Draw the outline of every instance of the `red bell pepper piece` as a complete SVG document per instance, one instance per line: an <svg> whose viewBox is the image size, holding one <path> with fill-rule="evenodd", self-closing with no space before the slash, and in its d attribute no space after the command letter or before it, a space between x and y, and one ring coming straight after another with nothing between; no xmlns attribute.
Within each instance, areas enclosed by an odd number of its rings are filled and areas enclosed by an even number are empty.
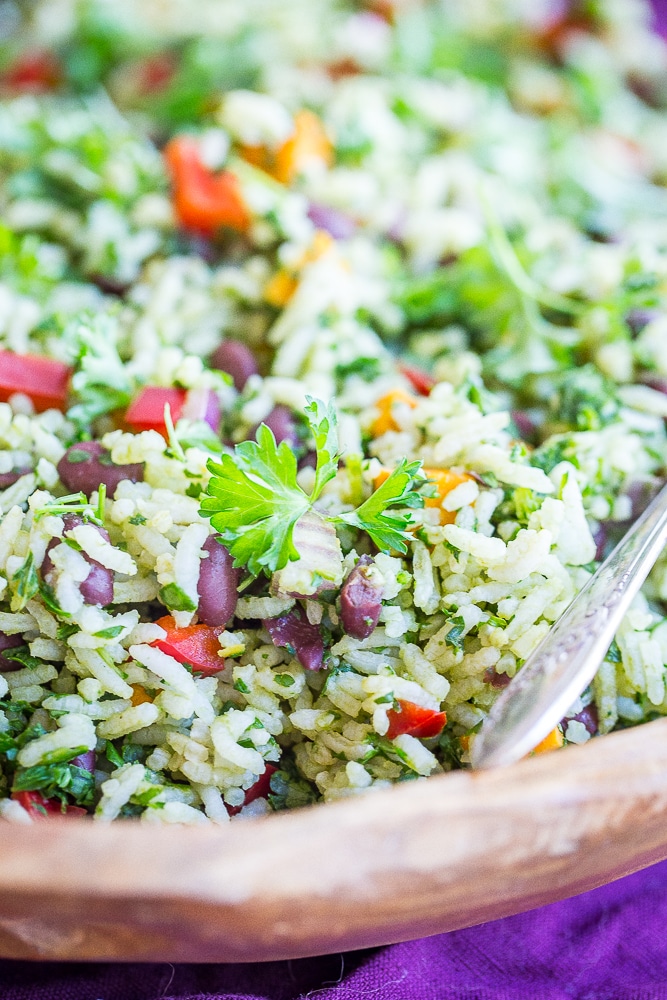
<svg viewBox="0 0 667 1000"><path fill-rule="evenodd" d="M7 402L12 395L19 393L27 395L32 401L35 408L38 412L53 408L63 410L66 405L71 368L59 361L34 355L12 353L8 351L0 350L0 402Z"/></svg>
<svg viewBox="0 0 667 1000"><path fill-rule="evenodd" d="M187 394L185 389L149 386L143 388L130 404L125 415L125 423L134 431L156 430L166 437L167 433L164 417L165 405L169 404L172 423L175 425L181 417Z"/></svg>
<svg viewBox="0 0 667 1000"><path fill-rule="evenodd" d="M223 631L223 627L212 627L202 624L178 628L172 616L168 615L158 620L157 624L167 632L166 637L151 644L179 662L190 664L195 672L208 676L216 674L225 668L225 660L218 655L220 648L218 636Z"/></svg>
<svg viewBox="0 0 667 1000"><path fill-rule="evenodd" d="M12 793L12 799L16 800L29 813L32 818L40 820L45 819L51 815L66 815L70 816L87 815L87 810L82 807L68 804L62 805L60 801L46 798L37 791L21 791Z"/></svg>
<svg viewBox="0 0 667 1000"><path fill-rule="evenodd" d="M250 223L250 216L243 201L237 177L229 171L213 172L203 163L197 142L193 137L182 135L173 138L165 147L164 156L172 178L174 207L178 218L183 227L207 237L213 236L217 230L224 227L243 232L247 229Z"/></svg>
<svg viewBox="0 0 667 1000"><path fill-rule="evenodd" d="M425 396L429 395L436 382L434 378L419 368L415 366L404 364L400 364L399 369L404 376L409 380L416 392Z"/></svg>
<svg viewBox="0 0 667 1000"><path fill-rule="evenodd" d="M56 57L51 53L45 50L32 50L24 53L4 71L0 79L3 84L13 90L35 92L41 92L53 89L60 83L62 76L62 69Z"/></svg>
<svg viewBox="0 0 667 1000"><path fill-rule="evenodd" d="M393 739L400 735L406 734L420 738L439 736L446 722L446 713L426 708L407 701L397 700L401 710L393 709L388 710L389 728L386 738Z"/></svg>
<svg viewBox="0 0 667 1000"><path fill-rule="evenodd" d="M267 763L265 771L251 787L246 791L244 801L242 806L227 806L227 810L231 816L238 814L242 809L251 802L261 797L266 798L270 792L270 784L271 776L278 770L277 766Z"/></svg>
<svg viewBox="0 0 667 1000"><path fill-rule="evenodd" d="M142 60L138 67L139 86L141 94L148 95L163 91L169 86L178 68L175 58L170 53L160 53Z"/></svg>

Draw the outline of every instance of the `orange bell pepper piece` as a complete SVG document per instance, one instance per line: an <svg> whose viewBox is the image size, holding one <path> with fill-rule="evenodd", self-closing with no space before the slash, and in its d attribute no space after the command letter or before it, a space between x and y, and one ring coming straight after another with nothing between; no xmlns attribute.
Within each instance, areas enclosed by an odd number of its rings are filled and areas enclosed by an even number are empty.
<svg viewBox="0 0 667 1000"><path fill-rule="evenodd" d="M400 430L393 414L393 409L396 404L404 404L413 409L417 404L417 400L402 389L393 389L374 403L378 413L371 427L371 432L374 437L378 437L390 430Z"/></svg>
<svg viewBox="0 0 667 1000"><path fill-rule="evenodd" d="M534 748L533 753L545 753L562 747L564 743L564 737L561 727L557 726Z"/></svg>
<svg viewBox="0 0 667 1000"><path fill-rule="evenodd" d="M465 482L473 478L466 473L458 473L448 469L439 469L423 468L423 475L430 480L435 487L437 492L435 496L423 498L425 507L434 507L440 509L440 524L454 523L457 512L444 510L441 505L445 496L455 488ZM390 469L382 468L374 478L374 488L377 489L384 483L391 473Z"/></svg>
<svg viewBox="0 0 667 1000"><path fill-rule="evenodd" d="M303 109L296 113L294 121L295 127L294 134L277 150L272 174L280 183L287 184L293 182L313 161L317 161L329 167L333 161L333 148L322 123L316 114L309 110Z"/></svg>
<svg viewBox="0 0 667 1000"><path fill-rule="evenodd" d="M138 684L131 685L133 692L131 700L132 705L136 707L144 703L149 703L153 700L144 687Z"/></svg>

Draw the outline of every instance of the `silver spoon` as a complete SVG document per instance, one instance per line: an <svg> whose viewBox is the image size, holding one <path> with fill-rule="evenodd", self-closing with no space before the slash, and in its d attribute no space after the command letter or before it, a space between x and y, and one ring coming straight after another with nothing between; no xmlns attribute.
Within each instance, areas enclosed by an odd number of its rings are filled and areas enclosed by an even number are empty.
<svg viewBox="0 0 667 1000"><path fill-rule="evenodd" d="M583 588L496 701L471 745L471 763L474 768L484 768L514 763L532 750L561 720L569 708L593 678L625 613L667 542L667 486L665 486Z"/></svg>

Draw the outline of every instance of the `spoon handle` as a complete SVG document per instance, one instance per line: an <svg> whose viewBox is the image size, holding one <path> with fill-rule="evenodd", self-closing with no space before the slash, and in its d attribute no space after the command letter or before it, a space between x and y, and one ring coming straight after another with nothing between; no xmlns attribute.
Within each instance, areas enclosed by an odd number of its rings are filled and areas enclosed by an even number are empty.
<svg viewBox="0 0 667 1000"><path fill-rule="evenodd" d="M513 763L529 753L558 723L594 676L626 611L667 542L667 486L665 486L583 588L496 701L471 746L472 767L482 768Z"/></svg>

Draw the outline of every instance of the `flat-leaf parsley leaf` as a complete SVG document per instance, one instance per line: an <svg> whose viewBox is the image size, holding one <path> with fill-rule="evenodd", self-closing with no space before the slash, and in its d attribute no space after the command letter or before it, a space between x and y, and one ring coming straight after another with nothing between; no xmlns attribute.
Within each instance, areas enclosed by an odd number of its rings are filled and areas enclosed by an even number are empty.
<svg viewBox="0 0 667 1000"><path fill-rule="evenodd" d="M223 454L219 460L210 459L208 465L212 477L201 503L201 513L209 518L234 560L235 566L245 566L254 577L263 571L268 576L301 557L293 541L294 526L314 505L327 483L337 474L339 456L336 415L333 406L309 398L305 412L316 447L317 459L313 489L309 495L297 484L297 458L287 442L277 443L271 430L264 424L260 425L254 441L245 441L235 447L234 454ZM366 532L381 550L407 551L406 530L411 521L410 513L396 509L423 507L423 497L416 491L425 481L419 474L422 463L403 460L382 485L354 511L333 516L317 515L332 523L344 523Z"/></svg>

